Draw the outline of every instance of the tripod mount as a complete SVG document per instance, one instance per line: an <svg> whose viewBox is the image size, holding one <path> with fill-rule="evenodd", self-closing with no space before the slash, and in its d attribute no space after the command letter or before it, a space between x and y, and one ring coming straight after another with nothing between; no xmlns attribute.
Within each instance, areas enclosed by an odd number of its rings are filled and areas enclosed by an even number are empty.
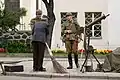
<svg viewBox="0 0 120 80"><path fill-rule="evenodd" d="M96 61L98 62L100 69L102 69L102 67L100 63L94 54L94 49L92 45L90 45L90 27L91 27L98 22L99 22L109 16L111 14L106 14L108 15L104 15L96 19L96 20L85 26L84 33L84 42L85 56L85 60L82 66L80 71L83 71L83 67L85 67L85 65L87 62L89 55L90 54L92 54ZM86 39L87 37L87 41ZM104 71L104 70L103 69L103 71Z"/></svg>

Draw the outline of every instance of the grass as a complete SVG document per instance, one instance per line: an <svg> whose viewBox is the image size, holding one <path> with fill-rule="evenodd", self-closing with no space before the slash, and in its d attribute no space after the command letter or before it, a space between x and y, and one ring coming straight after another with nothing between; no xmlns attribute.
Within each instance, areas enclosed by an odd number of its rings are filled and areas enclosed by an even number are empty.
<svg viewBox="0 0 120 80"><path fill-rule="evenodd" d="M0 56L4 57L2 56L7 57L5 56L10 57L32 57L34 55L31 53L0 53ZM69 55L66 53L54 53L52 54L56 57L67 57ZM107 55L105 54L93 54L97 57L105 57ZM81 55L82 54L78 54L80 58ZM84 54L83 57L85 57ZM4 54L4 55L3 56L3 54Z"/></svg>
<svg viewBox="0 0 120 80"><path fill-rule="evenodd" d="M67 57L69 55L66 53L53 53L54 56L63 57ZM97 57L104 57L108 54L93 54ZM81 56L81 54L78 54L78 56ZM84 57L85 57L84 53L83 56Z"/></svg>

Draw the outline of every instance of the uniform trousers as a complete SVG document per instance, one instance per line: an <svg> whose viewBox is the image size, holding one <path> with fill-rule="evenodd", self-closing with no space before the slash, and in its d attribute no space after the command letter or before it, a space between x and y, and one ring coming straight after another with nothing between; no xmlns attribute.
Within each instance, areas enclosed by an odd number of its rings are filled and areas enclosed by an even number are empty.
<svg viewBox="0 0 120 80"><path fill-rule="evenodd" d="M69 67L66 68L68 69L72 69L73 66L72 61L72 52L74 54L74 58L77 69L79 67L78 60L78 40L66 40L65 42L66 52L68 53L68 57Z"/></svg>

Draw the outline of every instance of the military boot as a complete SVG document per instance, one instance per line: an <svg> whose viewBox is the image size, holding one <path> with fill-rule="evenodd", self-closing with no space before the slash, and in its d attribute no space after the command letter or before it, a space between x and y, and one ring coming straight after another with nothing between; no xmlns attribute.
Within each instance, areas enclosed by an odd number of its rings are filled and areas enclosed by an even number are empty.
<svg viewBox="0 0 120 80"><path fill-rule="evenodd" d="M74 54L74 59L76 66L76 68L79 68L80 67L78 61L78 54Z"/></svg>
<svg viewBox="0 0 120 80"><path fill-rule="evenodd" d="M73 68L72 59L72 55L70 54L68 54L68 57L69 67L66 68L68 69L72 69Z"/></svg>

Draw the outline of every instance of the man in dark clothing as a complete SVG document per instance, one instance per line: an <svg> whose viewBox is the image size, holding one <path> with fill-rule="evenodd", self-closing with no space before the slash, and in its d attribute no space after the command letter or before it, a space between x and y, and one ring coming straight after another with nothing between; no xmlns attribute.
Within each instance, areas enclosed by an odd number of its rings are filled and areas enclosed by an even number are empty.
<svg viewBox="0 0 120 80"><path fill-rule="evenodd" d="M32 38L33 52L33 67L34 71L46 71L45 67L44 69L43 66L43 61L44 55L45 45L46 47L45 43L47 39L48 31L48 25L47 18L42 17L44 18L40 20L42 21L36 22L35 23L33 27L32 34Z"/></svg>

